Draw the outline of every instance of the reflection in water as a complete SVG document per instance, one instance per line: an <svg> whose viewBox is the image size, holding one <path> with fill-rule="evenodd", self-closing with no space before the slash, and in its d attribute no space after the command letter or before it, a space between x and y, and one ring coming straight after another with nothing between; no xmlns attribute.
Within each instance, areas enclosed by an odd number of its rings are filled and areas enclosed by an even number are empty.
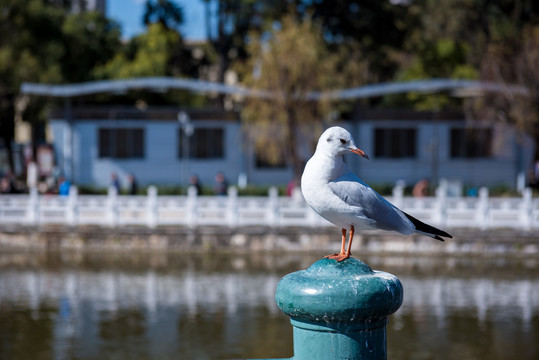
<svg viewBox="0 0 539 360"><path fill-rule="evenodd" d="M155 254L117 254L43 253L37 254L0 254L0 359L213 359L290 357L292 353L291 326L275 305L274 296L277 283L284 274L308 267L317 257L294 255L256 255L250 256ZM501 259L371 257L364 260L372 267L396 274L403 283L405 294L403 306L391 319L388 329L388 350L390 359L539 359L539 294L538 261Z"/></svg>

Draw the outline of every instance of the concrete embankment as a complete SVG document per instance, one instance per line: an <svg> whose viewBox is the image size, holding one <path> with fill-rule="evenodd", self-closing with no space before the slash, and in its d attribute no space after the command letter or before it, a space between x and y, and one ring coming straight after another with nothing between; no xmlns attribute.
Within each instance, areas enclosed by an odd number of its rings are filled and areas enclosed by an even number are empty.
<svg viewBox="0 0 539 360"><path fill-rule="evenodd" d="M49 226L33 227L0 225L0 250L52 250L111 251L226 251L241 252L264 251L287 251L333 253L340 249L340 231L336 228L290 228L246 227L233 229L226 227L200 227L193 229L182 227L159 227L155 229L149 229L145 227L85 227ZM527 256L539 256L539 236L532 232L504 229L482 231L475 229L447 229L455 238L440 242L421 235L408 236L378 231L357 233L354 239L353 252L395 254L419 254L454 255L469 254Z"/></svg>

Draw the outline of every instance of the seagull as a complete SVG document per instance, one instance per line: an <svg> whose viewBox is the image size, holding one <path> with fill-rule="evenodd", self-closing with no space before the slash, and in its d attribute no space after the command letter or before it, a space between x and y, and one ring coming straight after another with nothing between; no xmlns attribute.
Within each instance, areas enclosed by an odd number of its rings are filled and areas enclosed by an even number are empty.
<svg viewBox="0 0 539 360"><path fill-rule="evenodd" d="M399 209L386 200L374 190L355 175L343 161L343 155L350 152L357 154L368 160L369 158L365 152L357 147L353 138L349 131L341 127L336 126L327 129L320 137L314 154L306 165L301 180L301 188L305 201L314 211L330 222L342 228L342 243L340 253L326 256L339 262L350 257L353 238L355 230L372 230L379 229L397 232L404 235L419 233L444 242L443 237L452 238L450 234L422 222ZM349 239L347 248L345 249L347 231L349 231Z"/></svg>

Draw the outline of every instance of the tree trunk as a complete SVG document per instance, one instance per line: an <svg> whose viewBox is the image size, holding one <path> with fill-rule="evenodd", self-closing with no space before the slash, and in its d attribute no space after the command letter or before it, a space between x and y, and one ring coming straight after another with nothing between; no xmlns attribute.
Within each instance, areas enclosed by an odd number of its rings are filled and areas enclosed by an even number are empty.
<svg viewBox="0 0 539 360"><path fill-rule="evenodd" d="M297 122L294 104L287 104L287 145L289 158L289 162L292 166L293 170L293 179L298 186L300 184L301 176L303 171L302 164L301 160L298 155L298 149L297 145L301 140L298 135L297 130Z"/></svg>

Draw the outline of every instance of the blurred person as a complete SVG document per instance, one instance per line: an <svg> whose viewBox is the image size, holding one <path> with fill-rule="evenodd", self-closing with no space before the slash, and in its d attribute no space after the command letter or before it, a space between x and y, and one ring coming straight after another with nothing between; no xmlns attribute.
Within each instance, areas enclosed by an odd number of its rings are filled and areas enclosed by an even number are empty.
<svg viewBox="0 0 539 360"><path fill-rule="evenodd" d="M227 193L228 184L226 179L223 173L219 171L216 175L215 179L214 192L217 195L226 195Z"/></svg>
<svg viewBox="0 0 539 360"><path fill-rule="evenodd" d="M289 181L286 188L286 192L288 197L292 197L292 196L294 192L295 187L296 189L296 183L295 179L293 179Z"/></svg>
<svg viewBox="0 0 539 360"><path fill-rule="evenodd" d="M48 187L46 182L42 181L38 183L37 188L39 193L42 194L48 194L50 191L49 187Z"/></svg>
<svg viewBox="0 0 539 360"><path fill-rule="evenodd" d="M429 195L429 189L430 185L429 180L425 178L419 181L415 184L413 188L412 193L414 197L425 197Z"/></svg>
<svg viewBox="0 0 539 360"><path fill-rule="evenodd" d="M27 186L29 189L34 188L36 188L38 184L38 169L37 164L33 161L32 161L28 163L27 168L27 176L26 174L27 182Z"/></svg>
<svg viewBox="0 0 539 360"><path fill-rule="evenodd" d="M467 194L468 197L477 197L478 195L478 189L475 187L471 187L473 188L468 189Z"/></svg>
<svg viewBox="0 0 539 360"><path fill-rule="evenodd" d="M115 172L112 172L111 175L111 186L115 188L117 192L117 194L120 194L120 184L118 176Z"/></svg>
<svg viewBox="0 0 539 360"><path fill-rule="evenodd" d="M10 171L7 171L0 181L0 192L4 194L11 194L20 193L15 185L14 177Z"/></svg>
<svg viewBox="0 0 539 360"><path fill-rule="evenodd" d="M193 186L196 188L197 194L197 195L201 195L201 191L202 187L199 179L197 175L196 174L192 174L189 179L189 186Z"/></svg>
<svg viewBox="0 0 539 360"><path fill-rule="evenodd" d="M536 160L534 164L533 172L533 176L532 183L533 187L539 188L539 160Z"/></svg>
<svg viewBox="0 0 539 360"><path fill-rule="evenodd" d="M13 188L11 183L8 177L6 176L5 176L0 179L0 192L3 194L9 194L13 193Z"/></svg>
<svg viewBox="0 0 539 360"><path fill-rule="evenodd" d="M62 196L66 196L69 195L69 190L71 185L69 181L65 179L65 177L64 176L60 176L58 179L58 194Z"/></svg>
<svg viewBox="0 0 539 360"><path fill-rule="evenodd" d="M136 195L138 192L138 184L135 177L133 173L130 173L127 178L128 186L128 194L131 195Z"/></svg>

